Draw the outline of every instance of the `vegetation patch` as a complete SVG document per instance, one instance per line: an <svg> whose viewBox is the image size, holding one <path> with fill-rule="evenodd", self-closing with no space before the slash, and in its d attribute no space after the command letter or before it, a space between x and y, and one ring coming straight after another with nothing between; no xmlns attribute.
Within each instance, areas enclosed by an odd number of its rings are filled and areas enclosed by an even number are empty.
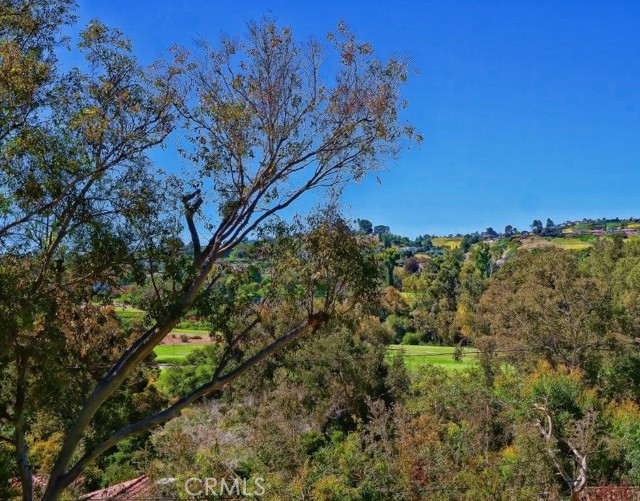
<svg viewBox="0 0 640 501"><path fill-rule="evenodd" d="M122 320L135 320L142 321L146 315L146 311L131 307L115 307L113 311L114 311L115 315Z"/></svg>
<svg viewBox="0 0 640 501"><path fill-rule="evenodd" d="M455 237L436 237L432 239L432 244L438 247L443 247L453 249L459 248L463 238Z"/></svg>
<svg viewBox="0 0 640 501"><path fill-rule="evenodd" d="M456 361L456 347L432 346L390 345L387 354L387 359L391 360L395 357L400 356L403 358L405 365L410 372L414 372L427 365L433 365L448 371L460 370L471 367L476 364L477 350L466 348L461 348L462 358Z"/></svg>
<svg viewBox="0 0 640 501"><path fill-rule="evenodd" d="M154 348L154 352L156 355L156 362L160 364L174 364L182 362L190 353L202 347L203 346L195 344L191 345L188 344L184 345L160 345Z"/></svg>

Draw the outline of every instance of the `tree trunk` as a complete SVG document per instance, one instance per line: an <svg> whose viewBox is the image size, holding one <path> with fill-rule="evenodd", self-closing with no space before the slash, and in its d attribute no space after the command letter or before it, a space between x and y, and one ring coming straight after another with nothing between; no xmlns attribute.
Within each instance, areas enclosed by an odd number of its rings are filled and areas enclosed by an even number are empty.
<svg viewBox="0 0 640 501"><path fill-rule="evenodd" d="M28 462L28 458L27 454L28 450L24 434L24 427L23 422L16 423L15 430L16 459L19 472L19 476L22 488L22 495L23 501L32 501L33 497L33 486L32 473ZM22 417L19 419L22 421Z"/></svg>
<svg viewBox="0 0 640 501"><path fill-rule="evenodd" d="M27 369L28 359L25 355L18 356L18 367L17 376L15 417L14 426L14 436L16 452L16 459L22 490L23 501L32 501L33 497L33 485L32 474L28 460L28 448L25 437L24 413L25 395L25 381Z"/></svg>

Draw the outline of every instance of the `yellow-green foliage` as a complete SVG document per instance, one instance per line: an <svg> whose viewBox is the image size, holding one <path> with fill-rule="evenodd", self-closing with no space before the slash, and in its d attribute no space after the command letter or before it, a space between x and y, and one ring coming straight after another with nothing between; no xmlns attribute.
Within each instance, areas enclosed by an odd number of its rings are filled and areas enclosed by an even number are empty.
<svg viewBox="0 0 640 501"><path fill-rule="evenodd" d="M583 250L588 248L592 246L592 243L582 241L574 238L565 238L559 237L549 239L553 244L561 248L569 250Z"/></svg>
<svg viewBox="0 0 640 501"><path fill-rule="evenodd" d="M418 298L416 293L414 292L400 292L400 294L407 304L411 307L415 306L415 304Z"/></svg>
<svg viewBox="0 0 640 501"><path fill-rule="evenodd" d="M594 242L603 239L611 239L612 236L606 235L594 239L589 241L581 240L577 238L552 238L548 239L552 244L563 249L570 250L583 250L592 247ZM640 235L631 235L625 239L625 242L628 242L636 240L640 240Z"/></svg>
<svg viewBox="0 0 640 501"><path fill-rule="evenodd" d="M592 247L593 243L596 239L586 241L580 238L564 237L550 237L530 236L522 239L521 249L526 250L543 248L556 247L566 250L583 250Z"/></svg>
<svg viewBox="0 0 640 501"><path fill-rule="evenodd" d="M451 237L453 238L445 237L437 237L432 239L433 246L442 247L447 247L451 249L455 249L459 247L461 243L462 239L457 237Z"/></svg>

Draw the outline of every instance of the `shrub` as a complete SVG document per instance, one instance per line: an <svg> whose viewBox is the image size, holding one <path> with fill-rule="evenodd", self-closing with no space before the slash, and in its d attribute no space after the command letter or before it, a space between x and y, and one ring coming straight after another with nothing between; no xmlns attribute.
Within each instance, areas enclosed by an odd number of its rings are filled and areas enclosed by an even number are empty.
<svg viewBox="0 0 640 501"><path fill-rule="evenodd" d="M165 376L161 378L162 390L173 396L183 395L189 392L211 380L213 374L222 354L222 348L217 345L206 345L195 350L188 354L186 358L178 366L166 369Z"/></svg>
<svg viewBox="0 0 640 501"><path fill-rule="evenodd" d="M409 332L404 335L402 339L401 344L406 345L418 345L420 342L421 338L419 334L415 332Z"/></svg>
<svg viewBox="0 0 640 501"><path fill-rule="evenodd" d="M195 317L191 316L178 323L177 328L182 329L192 329L207 330L211 328L208 322L201 320L199 320Z"/></svg>
<svg viewBox="0 0 640 501"><path fill-rule="evenodd" d="M406 316L391 314L386 318L385 323L393 332L395 337L396 341L401 339L409 330L413 328L413 324L412 319Z"/></svg>

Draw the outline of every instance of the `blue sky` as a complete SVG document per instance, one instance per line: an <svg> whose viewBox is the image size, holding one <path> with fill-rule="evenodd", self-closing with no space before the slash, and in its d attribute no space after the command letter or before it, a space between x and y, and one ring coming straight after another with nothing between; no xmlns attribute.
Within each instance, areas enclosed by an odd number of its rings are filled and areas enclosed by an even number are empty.
<svg viewBox="0 0 640 501"><path fill-rule="evenodd" d="M80 25L95 17L128 33L143 63L163 56L172 44L189 45L198 37L216 39L220 33L241 33L247 21L269 15L292 27L297 36L322 38L342 18L361 39L370 41L382 56L397 52L409 56L420 73L408 83L405 94L411 105L404 115L426 137L420 148L406 152L379 174L382 186L373 177L347 190L343 198L347 215L389 225L394 232L413 236L425 233L445 234L503 227L508 223L524 230L534 218L561 220L589 217L640 215L640 1L569 1L370 1L164 0L149 1L79 0ZM155 160L171 169L174 158L170 153L160 153Z"/></svg>

